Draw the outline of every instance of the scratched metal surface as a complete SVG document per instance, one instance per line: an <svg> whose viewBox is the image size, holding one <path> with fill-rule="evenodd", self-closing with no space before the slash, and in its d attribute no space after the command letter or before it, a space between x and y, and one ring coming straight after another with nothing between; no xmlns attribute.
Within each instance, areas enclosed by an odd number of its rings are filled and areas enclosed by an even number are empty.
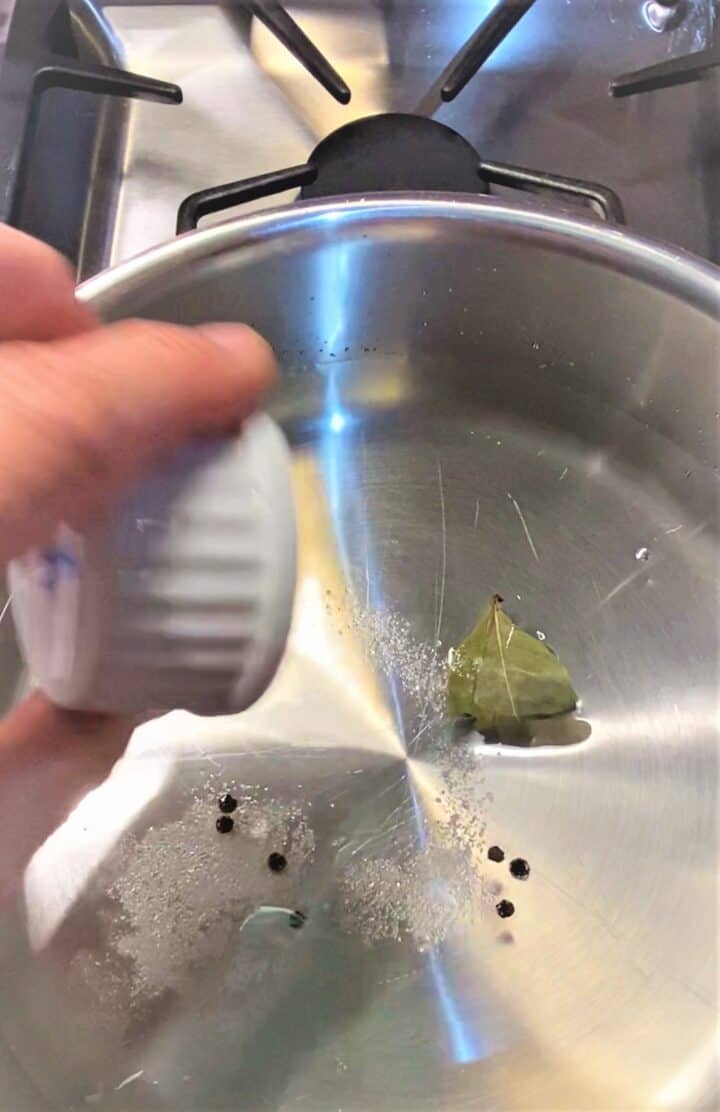
<svg viewBox="0 0 720 1112"><path fill-rule="evenodd" d="M429 1110L452 1109L683 1109L715 1107L717 791L716 416L717 276L615 233L492 206L412 199L296 210L178 241L146 263L96 281L85 293L106 316L145 312L180 320L246 316L271 336L285 368L272 408L291 438L300 521L301 567L294 627L285 664L267 696L245 716L212 721L171 714L139 730L116 772L38 849L24 876L24 921L3 924L2 1032L35 1085L35 1105L135 1109ZM486 746L476 734L458 738L442 720L443 660L494 590L523 628L544 633L572 672L591 734L537 737L528 748ZM215 834L216 795L227 786L241 799L232 836ZM516 855L531 862L528 881L513 880L506 865ZM284 874L267 869L269 851L288 853ZM515 916L501 921L494 910L501 897L514 901ZM492 842L507 851L502 866L486 860ZM308 917L300 929L289 925L294 908Z"/></svg>
<svg viewBox="0 0 720 1112"><path fill-rule="evenodd" d="M213 1109L349 1110L710 1108L718 1104L712 1046L716 1030L716 763L711 722L717 694L716 550L707 533L716 515L708 458L717 450L715 390L706 376L718 347L694 311L616 272L611 285L579 261L486 243L470 268L457 248L429 267L421 236L396 273L384 255L338 237L338 248L296 264L245 281L231 265L196 292L134 307L182 318L249 315L279 346L287 373L275 407L293 439L302 528L302 572L295 626L286 665L267 701L244 719L205 724L176 714L138 732L126 761L39 849L26 873L22 915L1 925L0 1094L10 1108ZM172 236L177 205L190 190L302 160L327 130L370 111L415 109L480 15L474 2L301 3L291 10L351 82L355 98L347 110L334 105L266 32L216 4L99 4L76 2L76 25L104 58L184 85L184 107L113 106L101 127L79 263L86 275ZM677 32L656 36L627 0L542 0L471 87L437 115L467 136L485 156L605 181L620 192L633 228L718 258L717 191L714 187L717 83L712 81L620 104L605 95L613 75L706 46L716 4L693 0ZM443 655L495 589L522 626L543 632L572 670L591 731L542 738L528 750L454 744L436 714ZM234 840L214 837L219 785L245 793ZM47 106L81 135L87 102L63 90ZM10 702L18 666L8 619L2 623L2 697ZM532 863L527 884L510 881L506 860L519 853ZM264 861L277 846L289 847L286 874L271 876ZM505 865L491 868L484 853L492 841L507 849ZM493 906L503 896L516 902L516 916L501 923ZM305 928L289 929L289 910L307 912ZM32 184L44 212L43 177Z"/></svg>

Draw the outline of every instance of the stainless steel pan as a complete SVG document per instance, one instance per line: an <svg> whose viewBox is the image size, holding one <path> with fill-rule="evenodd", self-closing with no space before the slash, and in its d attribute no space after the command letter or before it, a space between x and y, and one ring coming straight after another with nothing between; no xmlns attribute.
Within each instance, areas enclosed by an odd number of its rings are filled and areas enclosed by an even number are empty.
<svg viewBox="0 0 720 1112"><path fill-rule="evenodd" d="M598 224L475 198L396 196L295 206L194 233L86 283L81 296L107 320L137 313L183 322L246 319L273 341L284 369L272 406L292 440L300 517L301 567L294 630L284 666L269 695L247 715L218 721L172 715L140 729L117 770L36 853L25 874L23 914L2 924L4 1045L29 1078L28 1106L196 1109L624 1109L712 1107L717 1097L717 611L718 273L700 261ZM530 746L492 745L471 731L455 732L442 720L444 661L495 590L518 625L547 639L568 667L583 702L575 721L537 727ZM231 838L215 834L216 795L229 787L240 801ZM507 865L516 856L529 861L530 877L516 881ZM270 851L286 855L284 871L267 867ZM501 920L494 905L511 900L515 915ZM503 863L487 859L491 844L504 849Z"/></svg>

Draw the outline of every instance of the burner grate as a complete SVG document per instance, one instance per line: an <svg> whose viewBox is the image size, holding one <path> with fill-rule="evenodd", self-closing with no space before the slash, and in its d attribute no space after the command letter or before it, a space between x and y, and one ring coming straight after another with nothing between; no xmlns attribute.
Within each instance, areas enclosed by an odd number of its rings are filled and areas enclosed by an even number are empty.
<svg viewBox="0 0 720 1112"><path fill-rule="evenodd" d="M0 194L0 219L22 227L22 200L27 182L34 139L38 123L43 94L53 89L64 89L127 98L142 98L173 104L182 103L182 90L176 85L82 58L73 29L70 8L66 0L47 2L36 0L32 9L19 5L10 27L0 80L0 100L3 104L3 128L0 137L0 163L5 167Z"/></svg>
<svg viewBox="0 0 720 1112"><path fill-rule="evenodd" d="M71 0L31 0L31 4L20 3L11 22L0 80L0 102L3 106L3 128L0 134L0 164L5 168L0 185L0 220L25 228L24 201L43 94L51 90L61 89L119 98L136 98L177 105L183 102L180 86L82 58L73 28ZM274 0L245 0L240 4L232 4L262 21L318 82L342 104L350 102L350 89L334 68L283 7Z"/></svg>
<svg viewBox="0 0 720 1112"><path fill-rule="evenodd" d="M481 161L476 151L461 135L439 122L419 116L389 113L360 119L335 131L319 144L305 164L196 192L187 198L180 207L177 222L178 235L194 229L202 217L293 188L301 188L302 199L398 190L488 193L491 183L527 191L547 192L584 201L610 223L624 223L623 206L615 193L601 185L496 162Z"/></svg>
<svg viewBox="0 0 720 1112"><path fill-rule="evenodd" d="M623 206L615 193L602 185L501 163L481 161L475 149L456 131L423 115L386 113L356 121L332 132L314 150L307 163L198 191L186 198L178 210L177 234L194 229L203 217L253 200L276 195L290 188L300 188L302 199L329 196L399 190L489 193L491 184L534 192L542 191L582 200L609 222L624 223ZM536 0L501 0L451 61L441 78L441 100L452 101L534 4Z"/></svg>
<svg viewBox="0 0 720 1112"><path fill-rule="evenodd" d="M248 5L250 12L259 19L297 59L314 78L341 104L349 104L352 92L344 80L283 7L274 0L256 0Z"/></svg>
<svg viewBox="0 0 720 1112"><path fill-rule="evenodd" d="M610 84L610 92L613 97L620 98L659 90L700 80L720 65L720 42L717 37L716 20L711 16L710 45L704 49L621 75ZM657 32L672 30L680 25L687 12L686 0L648 0L644 9L646 21Z"/></svg>
<svg viewBox="0 0 720 1112"><path fill-rule="evenodd" d="M617 98L655 91L669 87L685 84L704 78L714 69L720 66L720 44L716 43L709 48L687 55L679 57L620 76L612 82L610 89L612 96Z"/></svg>
<svg viewBox="0 0 720 1112"><path fill-rule="evenodd" d="M440 96L443 101L450 102L457 96L537 0L500 0L451 62L445 74Z"/></svg>

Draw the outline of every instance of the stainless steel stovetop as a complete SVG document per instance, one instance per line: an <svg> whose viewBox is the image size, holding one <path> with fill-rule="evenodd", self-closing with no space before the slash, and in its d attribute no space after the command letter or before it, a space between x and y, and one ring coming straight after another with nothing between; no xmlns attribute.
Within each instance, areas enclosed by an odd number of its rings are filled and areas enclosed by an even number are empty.
<svg viewBox="0 0 720 1112"><path fill-rule="evenodd" d="M97 112L97 97L64 89L46 91L34 145L39 163L27 181L23 224L76 257L83 278L173 235L179 203L193 191L304 161L320 139L342 124L365 115L388 111L422 112L450 125L474 144L482 157L603 183L620 194L631 229L664 239L711 259L720 258L720 202L718 134L720 84L713 78L623 99L612 99L608 84L620 74L709 48L717 11L714 0L687 0L675 29L657 33L642 0L543 0L533 6L452 104L440 103L438 77L493 4L488 0L307 2L288 9L353 90L349 106L335 102L259 20L250 20L243 5L175 2L110 4L72 0L73 24L81 55L180 85L184 104L109 101ZM51 215L72 174L86 178L82 219L74 232Z"/></svg>

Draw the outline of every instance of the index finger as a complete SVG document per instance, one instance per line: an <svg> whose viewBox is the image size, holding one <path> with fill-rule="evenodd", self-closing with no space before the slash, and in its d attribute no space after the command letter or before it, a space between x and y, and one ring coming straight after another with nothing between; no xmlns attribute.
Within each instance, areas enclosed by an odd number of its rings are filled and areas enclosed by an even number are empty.
<svg viewBox="0 0 720 1112"><path fill-rule="evenodd" d="M0 341L19 340L41 341L64 338L95 327L97 323L92 313L76 299L74 277L70 266L62 256L43 243L6 225L0 224Z"/></svg>

